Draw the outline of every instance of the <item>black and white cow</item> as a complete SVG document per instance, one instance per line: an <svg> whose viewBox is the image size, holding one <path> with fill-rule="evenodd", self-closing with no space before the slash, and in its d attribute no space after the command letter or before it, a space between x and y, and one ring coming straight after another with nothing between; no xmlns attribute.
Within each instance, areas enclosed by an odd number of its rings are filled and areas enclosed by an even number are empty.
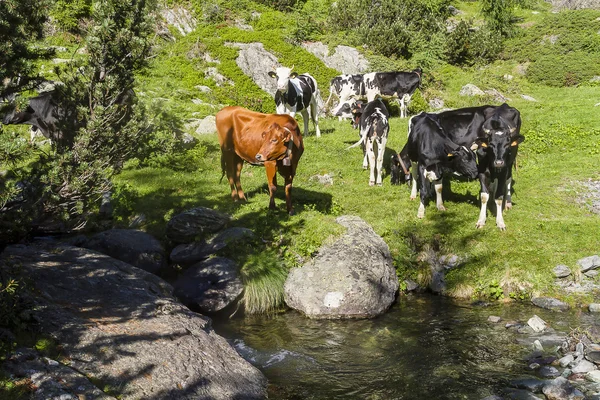
<svg viewBox="0 0 600 400"><path fill-rule="evenodd" d="M382 186L382 168L384 155L389 131L389 113L381 99L376 99L360 109L362 111L354 110L354 116L360 115L359 121L360 133L360 140L356 143L347 149L362 145L364 151L363 168L367 169L370 165L370 171L369 186L376 184ZM376 147L377 155L375 155L375 143Z"/></svg>
<svg viewBox="0 0 600 400"><path fill-rule="evenodd" d="M278 114L289 113L293 118L297 112L301 112L304 123L304 135L308 134L308 110L309 106L312 120L315 126L316 136L320 138L320 132L318 122L317 97L319 93L316 80L307 73L300 75L292 71L293 68L280 67L268 73L270 77L277 78L277 90L275 94L276 110Z"/></svg>
<svg viewBox="0 0 600 400"><path fill-rule="evenodd" d="M334 94L338 97L338 105L331 110L332 115L337 116L341 119L344 118L351 118L351 110L352 104L348 101L353 98L363 98L366 96L364 83L362 74L347 75L342 75L332 78L330 85L330 94L326 104L328 104Z"/></svg>
<svg viewBox="0 0 600 400"><path fill-rule="evenodd" d="M37 131L41 132L44 137L53 140L64 140L64 135L58 125L59 121L64 115L64 110L58 106L56 99L56 93L53 91L49 91L29 99L28 106L22 111L17 111L14 107L3 116L2 123L6 125L15 124L25 124L30 125Z"/></svg>
<svg viewBox="0 0 600 400"><path fill-rule="evenodd" d="M477 152L479 168L479 176L481 188L481 208L476 227L481 228L485 225L487 212L487 202L490 197L495 200L496 224L500 230L506 230L506 225L503 218L503 210L510 198L510 186L512 179L512 167L516 158L518 146L524 139L520 132L521 119L519 111L505 104L504 104L496 108L492 116L485 121L476 141L479 146Z"/></svg>
<svg viewBox="0 0 600 400"><path fill-rule="evenodd" d="M365 74L363 78L365 89L365 95L368 101L372 101L378 96L392 96L397 97L400 108L400 117L404 119L407 115L407 110L408 104L413 93L420 85L422 72L421 68L417 68L410 72L376 72Z"/></svg>
<svg viewBox="0 0 600 400"><path fill-rule="evenodd" d="M424 218L425 205L433 181L436 193L436 204L438 209L445 210L441 198L442 180L444 173L451 171L462 175L470 179L476 179L478 172L475 153L468 147L454 142L436 119L434 114L422 113L410 119L408 140L399 155L405 164L417 163L417 167L413 169L413 192L410 199L416 198L416 188L417 180L420 185L420 203L417 215L418 218Z"/></svg>

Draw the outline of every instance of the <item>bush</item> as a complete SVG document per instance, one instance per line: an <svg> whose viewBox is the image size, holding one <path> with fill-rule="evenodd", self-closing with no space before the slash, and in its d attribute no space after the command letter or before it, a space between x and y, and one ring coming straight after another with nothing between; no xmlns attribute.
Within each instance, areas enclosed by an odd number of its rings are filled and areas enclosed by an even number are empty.
<svg viewBox="0 0 600 400"><path fill-rule="evenodd" d="M50 14L58 28L69 32L78 33L80 20L86 18L90 17L91 11L91 0L57 0L51 10Z"/></svg>
<svg viewBox="0 0 600 400"><path fill-rule="evenodd" d="M526 75L529 81L555 87L561 87L576 86L582 84L590 84L590 80L593 76L600 75L600 54L590 54L586 52L572 52L572 53L561 55L550 55L542 57L528 67Z"/></svg>
<svg viewBox="0 0 600 400"><path fill-rule="evenodd" d="M473 30L471 26L472 22L460 21L455 30L451 32L447 39L446 46L445 57L447 62L453 65L466 66L470 66L477 63L487 63L496 60L502 49L502 38L500 34L487 26L477 30Z"/></svg>

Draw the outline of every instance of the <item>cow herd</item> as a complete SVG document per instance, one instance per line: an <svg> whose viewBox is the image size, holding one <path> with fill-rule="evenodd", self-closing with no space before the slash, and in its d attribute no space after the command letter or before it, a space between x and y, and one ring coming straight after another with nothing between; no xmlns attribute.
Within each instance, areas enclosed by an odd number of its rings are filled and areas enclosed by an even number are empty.
<svg viewBox="0 0 600 400"><path fill-rule="evenodd" d="M502 230L507 229L502 214L503 208L511 208L512 168L517 155L518 146L524 139L520 132L521 121L519 111L507 104L456 109L435 113L423 112L410 118L407 142L399 153L394 152L390 159L391 184L412 183L410 198L415 199L420 191L420 203L416 217L424 218L425 207L431 188L435 191L437 208L443 211L442 184L444 176L460 176L470 179L479 179L481 207L476 227L481 229L486 223L488 199L493 198L492 211L496 213L496 226ZM319 94L316 80L308 74L298 74L291 68L279 67L268 73L278 81L275 96L277 114L262 114L239 107L226 107L217 113L216 122L222 154L221 160L223 175L227 174L234 200L246 200L240 184L240 173L244 161L266 166L271 210L275 207L274 198L277 170L284 177L287 211L292 215L291 190L299 159L304 151L302 135L294 116L298 111L303 115L304 134L308 134L309 112L319 138L317 99ZM361 145L364 151L363 168L370 168L369 185L382 185L384 155L389 131L390 114L380 96L397 97L402 118L406 116L408 103L421 82L422 69L418 68L409 72L379 72L337 76L331 80L330 93L326 106L335 95L340 100L330 113L341 118L351 118L354 128L359 129L360 139L349 148Z"/></svg>

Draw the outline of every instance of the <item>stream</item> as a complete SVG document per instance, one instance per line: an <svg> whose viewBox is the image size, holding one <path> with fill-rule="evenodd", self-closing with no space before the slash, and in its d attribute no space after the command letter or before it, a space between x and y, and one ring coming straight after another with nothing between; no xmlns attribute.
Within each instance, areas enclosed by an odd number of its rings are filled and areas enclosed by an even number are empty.
<svg viewBox="0 0 600 400"><path fill-rule="evenodd" d="M531 334L519 333L516 327L506 328L507 322L518 321L524 326L533 315L541 316L555 331L551 336L565 337L575 327L600 323L597 316L581 312L558 313L523 304L505 304L477 305L432 295L412 295L402 297L382 316L369 320L311 320L294 311L271 316L234 317L230 319L214 319L215 331L228 339L242 356L262 371L269 381L269 399L480 399L500 392L511 378L536 375L527 369L526 356L532 353L531 343L535 338ZM544 351L554 355L555 346L544 343ZM487 322L491 315L503 318L499 323Z"/></svg>

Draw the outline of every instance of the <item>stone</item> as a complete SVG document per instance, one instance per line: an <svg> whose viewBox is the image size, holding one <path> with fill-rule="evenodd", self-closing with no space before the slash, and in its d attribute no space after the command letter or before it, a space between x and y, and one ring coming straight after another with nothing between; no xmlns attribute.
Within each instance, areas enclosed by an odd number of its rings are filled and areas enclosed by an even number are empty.
<svg viewBox="0 0 600 400"><path fill-rule="evenodd" d="M320 42L302 42L302 47L313 54L323 62L328 67L342 72L345 74L361 74L367 72L370 66L368 60L356 49L352 47L340 45L336 46L331 54L329 50L329 46Z"/></svg>
<svg viewBox="0 0 600 400"><path fill-rule="evenodd" d="M537 100L531 96L522 94L521 96L524 100L532 102L537 102Z"/></svg>
<svg viewBox="0 0 600 400"><path fill-rule="evenodd" d="M572 386L568 380L562 377L558 377L553 380L546 383L543 388L542 391L548 400L584 400L585 398L584 394L577 389Z"/></svg>
<svg viewBox="0 0 600 400"><path fill-rule="evenodd" d="M166 227L166 237L176 243L190 243L198 238L202 239L213 233L215 233L223 229L226 225L230 221L231 217L218 211L203 207L196 207L176 215L169 220Z"/></svg>
<svg viewBox="0 0 600 400"><path fill-rule="evenodd" d="M524 389L536 393L540 393L545 382L545 381L534 378L522 378L511 380L509 383L510 386L519 389Z"/></svg>
<svg viewBox="0 0 600 400"><path fill-rule="evenodd" d="M500 317L496 316L494 316L490 315L487 320L489 322L495 323L499 323L502 319Z"/></svg>
<svg viewBox="0 0 600 400"><path fill-rule="evenodd" d="M586 373L588 372L596 369L595 365L591 362L584 359L582 359L579 363L571 368L572 369L572 373L576 374L581 373Z"/></svg>
<svg viewBox="0 0 600 400"><path fill-rule="evenodd" d="M404 281L406 285L406 290L407 292L411 292L419 289L419 285L414 281L410 279L407 279Z"/></svg>
<svg viewBox="0 0 600 400"><path fill-rule="evenodd" d="M556 367L545 365L541 367L540 367L537 372L538 376L545 379L551 378L555 378L560 376L560 373Z"/></svg>
<svg viewBox="0 0 600 400"><path fill-rule="evenodd" d="M215 67L206 67L204 71L205 78L210 79L212 79L215 83L215 85L221 87L227 84L231 86L234 86L234 82L227 78L219 72L217 68Z"/></svg>
<svg viewBox="0 0 600 400"><path fill-rule="evenodd" d="M271 95L274 95L277 89L277 84L276 80L269 76L267 72L282 66L274 55L265 49L262 43L256 42L254 43L229 43L228 45L232 47L236 47L240 49L238 56L236 59L236 63L243 73L252 79L262 90Z"/></svg>
<svg viewBox="0 0 600 400"><path fill-rule="evenodd" d="M496 395L489 395L491 396L487 396L481 400L502 400L504 399L500 396Z"/></svg>
<svg viewBox="0 0 600 400"><path fill-rule="evenodd" d="M190 33L195 29L197 25L197 21L194 17L192 13L180 5L177 5L170 8L163 8L160 13L163 18L165 19L168 24L174 26L179 32L183 37Z"/></svg>
<svg viewBox="0 0 600 400"><path fill-rule="evenodd" d="M199 263L185 270L182 275L178 278L174 284L174 295L180 299L184 304L196 310L207 313L213 313L221 310L234 302L241 294L243 290L243 285L238 276L236 263L231 260L220 257L214 257Z"/></svg>
<svg viewBox="0 0 600 400"><path fill-rule="evenodd" d="M461 89L459 93L459 95L464 96L481 96L485 95L485 92L476 86L472 84L465 84Z"/></svg>
<svg viewBox="0 0 600 400"><path fill-rule="evenodd" d="M585 358L594 363L598 365L599 363L600 365L600 351L588 351L588 352L585 356Z"/></svg>
<svg viewBox="0 0 600 400"><path fill-rule="evenodd" d="M222 231L207 241L198 241L188 244L182 244L175 247L172 251L170 257L172 262L185 266L205 259L230 245L233 246L255 239L256 237L253 231L249 229L241 227L232 227Z"/></svg>
<svg viewBox="0 0 600 400"><path fill-rule="evenodd" d="M216 133L216 117L211 115L209 115L202 119L198 124L196 128L195 133L199 135L211 134Z"/></svg>
<svg viewBox="0 0 600 400"><path fill-rule="evenodd" d="M130 229L113 229L96 234L82 243L80 246L89 249L94 250L152 273L157 273L167 266L167 259L165 251L161 243L151 235L142 231Z"/></svg>
<svg viewBox="0 0 600 400"><path fill-rule="evenodd" d="M564 278L570 275L571 271L569 267L565 265L561 264L556 266L553 270L554 274L557 278Z"/></svg>
<svg viewBox="0 0 600 400"><path fill-rule="evenodd" d="M86 249L64 245L37 244L28 246L16 245L7 247L1 257L3 263L16 264L31 284L32 293L37 293L35 315L40 333L52 337L60 348L61 356L68 361L71 370L84 372L89 380L114 389L116 397L132 399L242 399L265 399L267 381L260 371L244 360L226 340L213 331L210 319L191 311L180 303L171 295L173 287L159 277L123 262ZM84 398L98 398L91 395Z"/></svg>
<svg viewBox="0 0 600 400"><path fill-rule="evenodd" d="M532 298L531 302L536 306L542 308L555 311L565 311L569 309L569 305L557 299L548 297L535 297L537 298Z"/></svg>
<svg viewBox="0 0 600 400"><path fill-rule="evenodd" d="M564 368L571 364L574 360L575 359L573 355L572 354L568 354L558 360L560 366Z"/></svg>
<svg viewBox="0 0 600 400"><path fill-rule="evenodd" d="M347 232L330 245L323 246L314 258L299 268L291 269L284 286L284 299L288 306L301 312L310 318L327 319L354 318L368 318L377 316L386 311L395 299L399 285L388 246L361 218L353 216L341 216L336 219L337 223L347 228Z"/></svg>
<svg viewBox="0 0 600 400"><path fill-rule="evenodd" d="M542 332L543 330L547 328L547 326L546 322L536 315L535 315L528 320L528 325L536 332Z"/></svg>
<svg viewBox="0 0 600 400"><path fill-rule="evenodd" d="M596 383L600 383L600 370L595 370L588 372L585 376L586 380Z"/></svg>
<svg viewBox="0 0 600 400"><path fill-rule="evenodd" d="M309 180L311 182L316 182L322 185L326 186L330 186L334 184L333 175L334 174L326 174L322 175L315 175L310 177Z"/></svg>
<svg viewBox="0 0 600 400"><path fill-rule="evenodd" d="M577 263L580 267L582 273L585 273L586 271L600 267L600 258L597 254L592 256L586 257L581 259L577 261Z"/></svg>
<svg viewBox="0 0 600 400"><path fill-rule="evenodd" d="M584 276L592 279L600 275L600 271L596 270L589 270L584 273Z"/></svg>
<svg viewBox="0 0 600 400"><path fill-rule="evenodd" d="M526 390L520 389L516 389L508 388L503 391L504 397L503 396L504 399L515 400L540 400L540 398L530 392Z"/></svg>
<svg viewBox="0 0 600 400"><path fill-rule="evenodd" d="M434 98L430 100L429 101L429 105L432 109L436 110L444 108L445 104L444 100L439 98Z"/></svg>
<svg viewBox="0 0 600 400"><path fill-rule="evenodd" d="M540 341L539 340L535 340L533 344L533 347L534 351L543 351L543 347Z"/></svg>

